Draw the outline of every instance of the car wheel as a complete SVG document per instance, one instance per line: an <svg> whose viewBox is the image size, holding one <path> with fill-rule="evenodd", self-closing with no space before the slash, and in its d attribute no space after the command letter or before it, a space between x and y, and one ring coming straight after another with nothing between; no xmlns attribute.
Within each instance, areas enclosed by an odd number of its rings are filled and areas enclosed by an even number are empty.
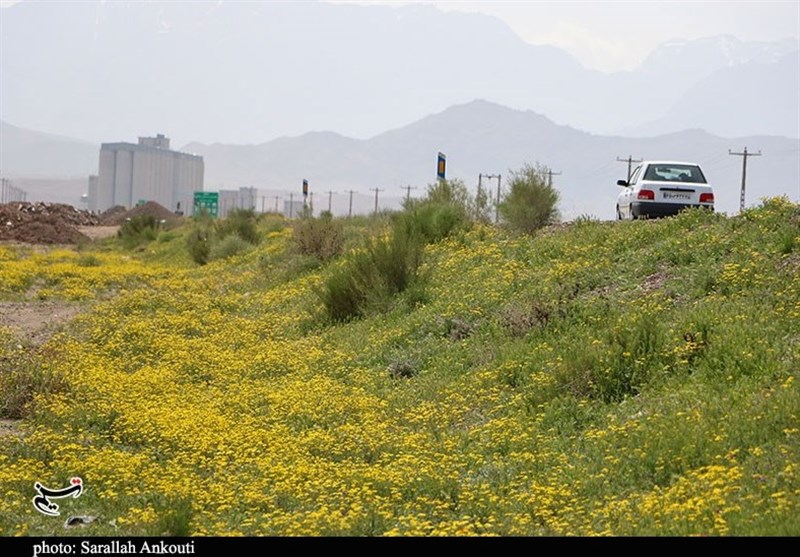
<svg viewBox="0 0 800 557"><path fill-rule="evenodd" d="M623 217L621 213L618 204L616 207L616 219L619 221L623 220Z"/></svg>

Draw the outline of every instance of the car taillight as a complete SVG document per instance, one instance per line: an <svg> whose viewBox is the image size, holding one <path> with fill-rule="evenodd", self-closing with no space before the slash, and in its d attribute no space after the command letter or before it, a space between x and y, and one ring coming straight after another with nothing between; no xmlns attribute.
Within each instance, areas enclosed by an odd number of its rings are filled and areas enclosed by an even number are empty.
<svg viewBox="0 0 800 557"><path fill-rule="evenodd" d="M701 203L714 203L714 194L712 193L701 193L700 195L700 199L699 199Z"/></svg>
<svg viewBox="0 0 800 557"><path fill-rule="evenodd" d="M637 198L639 199L648 200L653 200L655 199L655 195L653 191L647 189L643 189L638 192Z"/></svg>

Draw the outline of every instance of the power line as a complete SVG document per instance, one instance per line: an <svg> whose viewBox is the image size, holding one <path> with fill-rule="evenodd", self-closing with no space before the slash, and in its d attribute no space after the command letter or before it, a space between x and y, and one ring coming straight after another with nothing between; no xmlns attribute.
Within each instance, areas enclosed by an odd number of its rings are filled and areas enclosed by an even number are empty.
<svg viewBox="0 0 800 557"><path fill-rule="evenodd" d="M635 163L643 162L643 159L634 159L630 156L626 159L622 159L618 157L615 159L619 162L626 162L628 166L627 175L627 182L630 182L632 174L632 164Z"/></svg>
<svg viewBox="0 0 800 557"><path fill-rule="evenodd" d="M742 171L742 177L740 199L740 213L745 209L745 197L746 175L747 161L748 157L761 156L761 152L760 150L756 153L749 153L745 145L743 152L733 152L729 149L728 151L729 155L738 156L742 156L743 160Z"/></svg>

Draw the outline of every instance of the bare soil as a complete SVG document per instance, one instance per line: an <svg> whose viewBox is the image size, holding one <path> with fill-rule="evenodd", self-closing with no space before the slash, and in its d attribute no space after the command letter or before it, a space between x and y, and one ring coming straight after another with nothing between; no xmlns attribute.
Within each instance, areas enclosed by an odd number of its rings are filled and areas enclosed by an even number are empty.
<svg viewBox="0 0 800 557"><path fill-rule="evenodd" d="M0 437L7 435L21 435L18 426L19 420L0 419Z"/></svg>
<svg viewBox="0 0 800 557"><path fill-rule="evenodd" d="M121 225L129 219L139 216L151 216L159 220L163 220L169 225L173 225L180 221L181 217L154 201L149 201L144 204L137 206L125 212L120 212L115 208L109 209L109 214L105 216L101 215L101 224L106 225Z"/></svg>
<svg viewBox="0 0 800 557"><path fill-rule="evenodd" d="M72 206L55 203L37 203L15 202L0 205L0 240L12 240L34 244L72 244L89 239L78 230L78 226L92 226L98 223L98 217L87 211L79 210Z"/></svg>
<svg viewBox="0 0 800 557"><path fill-rule="evenodd" d="M79 226L78 231L85 236L94 241L100 239L115 236L121 226Z"/></svg>
<svg viewBox="0 0 800 557"><path fill-rule="evenodd" d="M59 301L38 301L36 302L0 302L0 326L8 327L14 331L16 337L28 344L36 346L41 345L53 335L55 331L72 319L82 311L81 306Z"/></svg>

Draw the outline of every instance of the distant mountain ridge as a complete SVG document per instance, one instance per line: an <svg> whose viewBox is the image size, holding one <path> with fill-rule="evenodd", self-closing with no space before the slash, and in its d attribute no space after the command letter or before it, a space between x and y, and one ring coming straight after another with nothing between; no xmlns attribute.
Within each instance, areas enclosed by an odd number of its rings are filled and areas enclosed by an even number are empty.
<svg viewBox="0 0 800 557"><path fill-rule="evenodd" d="M349 137L367 138L476 98L542 114L556 122L594 133L606 134L645 126L655 135L675 130L668 112L678 107L693 115L690 124L717 134L737 136L755 133L800 137L800 124L789 119L797 101L776 95L763 105L764 118L740 122L734 113L720 129L720 115L707 109L697 87L712 91L734 106L752 100L742 87L750 77L749 63L763 64L771 88L796 92L798 68L780 66L782 58L798 50L798 40L748 44L728 36L669 43L654 51L636 71L608 74L586 69L562 49L525 43L498 19L483 15L441 11L426 5L395 6L339 4L319 2L34 2L25 0L3 10L0 94L4 98L1 118L32 129L48 129L98 142L164 130L180 144L189 140L249 144L283 136L295 136L310 130L336 130ZM702 81L726 69L726 88Z"/></svg>
<svg viewBox="0 0 800 557"><path fill-rule="evenodd" d="M85 178L92 168L96 168L98 160L98 145L68 137L21 128L0 120L0 170L6 178L22 177L37 178L73 178L80 177Z"/></svg>
<svg viewBox="0 0 800 557"><path fill-rule="evenodd" d="M474 192L479 173L502 174L506 180L509 169L516 169L526 162L541 162L560 174L554 182L562 195L562 210L568 219L584 213L606 218L612 218L617 191L616 180L625 177L626 167L615 159L626 156L696 161L702 165L710 181L718 189L717 210L731 213L737 211L740 159L727 155L728 148L741 149L743 145L762 149L764 156L749 168L748 199L752 203L763 196L788 195L797 200L800 190L800 139L760 136L726 139L698 130L687 130L651 138L602 137L557 124L534 112L517 110L480 100L455 106L398 129L389 131L367 140L356 140L329 133L313 133L250 146L190 143L182 149L204 155L207 189L245 185L272 190L292 191L306 177L316 191L354 189L366 194L374 186L397 194L402 186L411 185L421 190L435 179L436 152L447 153L448 177L463 179Z"/></svg>
<svg viewBox="0 0 800 557"><path fill-rule="evenodd" d="M302 179L308 179L315 194L336 190L332 205L338 214L347 213L345 190L360 192L362 204L356 211L370 210L371 203L365 203L372 187L381 189L381 206L396 206L405 186L416 187L416 195L421 195L426 185L435 181L436 152L447 153L447 177L462 179L474 191L479 173L502 174L505 185L509 171L527 162L540 162L560 173L554 181L562 196L562 209L566 219L585 214L612 219L617 191L616 180L625 177L625 164L617 162L617 157L666 158L700 162L717 191L717 210L731 213L737 211L741 158L728 155L727 149L761 149L764 155L751 163L748 172L748 199L752 204L762 196L787 195L796 200L800 191L800 139L760 136L725 139L700 130L685 130L656 137L638 138L596 135L555 123L536 112L516 110L480 99L449 108L402 127L379 134L365 141L330 132L313 132L294 137L284 137L254 145L206 144L194 141L179 148L205 157L205 190L257 187L263 196L299 194ZM93 155L82 173L96 172L98 146L91 146ZM79 198L83 188L68 191L71 199ZM40 191L52 196L53 188Z"/></svg>

